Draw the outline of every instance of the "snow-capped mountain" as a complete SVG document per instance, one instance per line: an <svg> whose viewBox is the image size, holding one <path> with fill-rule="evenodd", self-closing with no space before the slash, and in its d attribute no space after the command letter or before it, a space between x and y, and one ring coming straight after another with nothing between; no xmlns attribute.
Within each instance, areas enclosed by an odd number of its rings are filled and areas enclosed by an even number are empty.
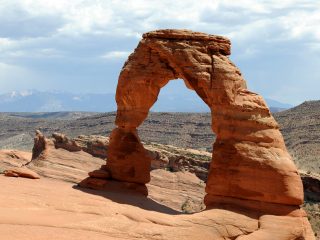
<svg viewBox="0 0 320 240"><path fill-rule="evenodd" d="M111 111L115 110L116 106L114 98L114 94L77 94L65 92L51 91L53 92L44 92L33 90L26 91L20 91L22 92L15 91L8 93L0 95L0 112L47 112L70 111L86 111L101 112L110 110Z"/></svg>
<svg viewBox="0 0 320 240"><path fill-rule="evenodd" d="M27 90L25 91L15 91L8 93L0 94L0 112L48 112L71 111L105 112L114 111L116 110L115 93L95 94L80 94L56 91L46 91L48 92L33 90ZM210 110L206 105L195 93L190 91L190 93L185 92L172 94L166 93L162 94L160 93L158 100L152 108L151 111L160 112L209 112ZM270 99L266 99L266 100L272 111L277 111L287 109L293 106L283 103Z"/></svg>

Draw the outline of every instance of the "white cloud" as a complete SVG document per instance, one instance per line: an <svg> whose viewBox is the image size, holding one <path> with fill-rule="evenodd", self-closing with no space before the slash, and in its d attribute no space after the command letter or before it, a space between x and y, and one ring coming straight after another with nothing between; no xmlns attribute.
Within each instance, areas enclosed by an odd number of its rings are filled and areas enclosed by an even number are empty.
<svg viewBox="0 0 320 240"><path fill-rule="evenodd" d="M11 73L15 72L16 73L22 72L23 74L25 71L26 70L17 66L8 64L6 63L0 62L0 75L1 83L3 83L9 80L5 80L10 74Z"/></svg>
<svg viewBox="0 0 320 240"><path fill-rule="evenodd" d="M20 91L20 95L24 97L29 96L30 96L34 93L30 90L22 90L24 91Z"/></svg>
<svg viewBox="0 0 320 240"><path fill-rule="evenodd" d="M14 79L21 79L22 74L17 74L25 71L37 78L55 79L52 84L63 87L66 81L83 78L83 71L88 70L87 75L91 76L98 73L110 76L117 76L121 66L111 66L107 71L104 59L124 60L134 48L144 32L161 28L183 28L215 34L225 35L231 38L233 45L233 58L254 65L258 61L264 61L266 57L274 57L273 52L282 52L284 59L287 53L294 54L290 58L299 57L296 51L302 49L306 54L310 52L320 52L320 6L318 1L308 0L236 0L204 0L200 1L188 0L89 0L74 0L70 1L60 0L12 0L8 1L0 0L0 62L5 63L6 67L0 65L0 76ZM261 81L270 81L262 76L266 73L261 73ZM111 65L121 61L109 61ZM292 79L293 84L300 79ZM86 86L79 81L78 86ZM109 81L116 82L116 77ZM263 59L259 58L263 52ZM244 68L244 72L251 69ZM306 68L301 67L301 71Z"/></svg>
<svg viewBox="0 0 320 240"><path fill-rule="evenodd" d="M32 59L39 58L59 58L63 57L63 52L50 48L45 48L43 49L36 49L24 50L8 51L1 57L22 58L34 58Z"/></svg>
<svg viewBox="0 0 320 240"><path fill-rule="evenodd" d="M111 51L101 56L101 58L108 59L124 59L128 57L130 53L129 51Z"/></svg>
<svg viewBox="0 0 320 240"><path fill-rule="evenodd" d="M38 81L39 80L32 71L23 67L2 62L0 62L0 88L2 92L5 91L9 91L29 89L38 86L41 81L42 80Z"/></svg>
<svg viewBox="0 0 320 240"><path fill-rule="evenodd" d="M110 8L104 7L100 4L94 4L90 5L82 4L73 6L67 13L64 13L64 18L67 23L63 27L58 29L58 32L64 34L73 34L71 35L78 34L89 33L96 34L103 33L110 24L112 20L113 11Z"/></svg>
<svg viewBox="0 0 320 240"><path fill-rule="evenodd" d="M280 18L281 22L282 22L285 29L289 34L291 38L300 38L311 37L319 41L320 39L320 8L319 8L312 11L307 11L309 12L297 10L291 12L287 15Z"/></svg>
<svg viewBox="0 0 320 240"><path fill-rule="evenodd" d="M0 38L0 54L1 54L6 51L14 47L15 47L15 43L14 41L9 39L10 38Z"/></svg>
<svg viewBox="0 0 320 240"><path fill-rule="evenodd" d="M72 98L74 101L81 101L81 97L75 96Z"/></svg>
<svg viewBox="0 0 320 240"><path fill-rule="evenodd" d="M143 32L159 28L172 28L177 27L229 35L248 36L253 36L258 28L269 27L276 26L284 32L283 36L296 37L309 32L320 38L319 27L320 6L312 1L296 0L285 0L280 2L275 0L263 0L259 1L251 0L204 0L199 2L192 0L177 1L161 0L150 1L146 0L129 0L125 1L115 0L110 1L96 0L89 1L83 0L66 1L62 0L11 0L0 6L0 16L5 19L16 19L23 18L23 20L32 19L43 21L44 16L46 21L60 21L59 26L45 22L53 29L45 34L68 36L80 36L84 34L118 36L140 36ZM268 27L257 23L268 23ZM32 35L29 30L25 33ZM14 10L14 5L19 11Z"/></svg>

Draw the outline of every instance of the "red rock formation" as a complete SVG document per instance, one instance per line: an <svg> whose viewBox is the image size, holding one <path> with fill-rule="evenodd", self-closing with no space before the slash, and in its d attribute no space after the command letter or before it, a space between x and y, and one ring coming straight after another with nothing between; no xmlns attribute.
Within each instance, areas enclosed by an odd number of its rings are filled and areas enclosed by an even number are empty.
<svg viewBox="0 0 320 240"><path fill-rule="evenodd" d="M37 223L47 223L44 225L55 227L64 219L65 227L75 223L74 215L83 224L90 216L92 220L90 235L95 231L102 232L106 230L105 225L113 224L108 236L114 237L114 227L122 233L121 237L131 239L138 235L147 239L156 239L160 236L164 239L273 239L284 240L303 239L310 240L314 239L309 223L303 212L295 205L280 204L223 196L215 196L214 208L199 213L183 215L184 214L172 215L172 210L162 205L164 205L179 211L190 212L202 210L202 201L204 194L204 183L190 173L180 172L174 173L160 169L151 171L152 180L147 186L136 183L110 180L110 173L105 166L89 173L90 177L84 180L79 185L109 192L84 190L84 194L72 188L73 183L85 178L88 170L98 169L104 160L96 158L80 150L76 152L54 147L53 139L46 139L42 134L38 133L46 144L38 158L32 160L27 167L36 171L43 177L39 180L28 186L29 181L21 179L5 179L0 175L1 180L6 187L1 189L0 198L3 227L1 232L6 231L10 236L14 233L22 231L8 231L8 224L15 224L19 219L19 226L32 226ZM138 192L145 194L149 191L149 198L144 198L133 193ZM156 213L164 208L171 214ZM137 229L128 227L133 225L142 227ZM272 212L283 216L275 216L269 213ZM141 207L131 207L130 204L137 205ZM34 215L37 222L33 219L29 217ZM94 208L97 214L91 214ZM90 215L81 213L90 211ZM81 212L72 213L75 209ZM70 196L74 199L66 201ZM39 213L39 205L43 214ZM47 229L39 232L47 233ZM58 213L52 213L53 208ZM158 204L149 200L154 199ZM60 211L65 208L69 211ZM36 210L36 215L31 211ZM87 229L87 224L82 225ZM168 232L168 227L173 230ZM70 202L70 206L65 204ZM35 204L33 208L30 204ZM107 235L103 235L104 240Z"/></svg>
<svg viewBox="0 0 320 240"><path fill-rule="evenodd" d="M37 130L36 131L36 136L34 138L34 145L32 151L32 160L40 157L40 155L44 155L45 154L49 144L48 140L45 138L41 131Z"/></svg>
<svg viewBox="0 0 320 240"><path fill-rule="evenodd" d="M32 161L27 164L28 169L36 172L42 176L59 179L70 182L78 183L87 175L88 171L94 171L98 166L103 164L105 160L93 156L82 150L81 145L72 144L76 141L70 140L63 134L54 134L54 138L46 138L40 131L36 131L36 136L34 139L34 143ZM56 140L62 138L67 141L63 144L59 141ZM74 146L80 147L77 152ZM91 139L96 139L94 135Z"/></svg>
<svg viewBox="0 0 320 240"><path fill-rule="evenodd" d="M20 177L34 179L39 179L40 177L37 173L25 167L18 167L16 168L12 168L4 171L4 175L10 177Z"/></svg>
<svg viewBox="0 0 320 240"><path fill-rule="evenodd" d="M31 156L33 155L29 152L22 151L16 150L0 150L0 169L9 169L7 168L17 167L21 167L24 165L25 165L31 161Z"/></svg>
<svg viewBox="0 0 320 240"><path fill-rule="evenodd" d="M81 151L81 150L90 154L94 156L95 157L103 158L103 159L107 158L107 147L109 143L109 138L101 136L93 135L89 136L81 135L75 138L71 139L69 139L66 135L59 133L53 133L52 136L54 143L55 147L58 148L62 148L69 151L74 152Z"/></svg>
<svg viewBox="0 0 320 240"><path fill-rule="evenodd" d="M230 41L223 37L184 30L160 30L144 34L142 39L134 52L129 57L120 74L117 90L116 99L118 107L116 121L117 128L111 134L108 152L108 160L107 167L113 179L144 184L150 180L150 157L141 144L136 129L148 115L149 110L156 101L161 88L167 84L169 80L179 78L183 79L188 87L194 90L210 108L212 113L212 129L217 135L213 150L213 156L206 188L207 195L205 201L207 207L213 206L221 201L221 196L231 198L297 206L303 203L303 196L302 185L298 172L287 151L279 128L262 97L247 90L246 83L237 67L227 58L230 53Z"/></svg>

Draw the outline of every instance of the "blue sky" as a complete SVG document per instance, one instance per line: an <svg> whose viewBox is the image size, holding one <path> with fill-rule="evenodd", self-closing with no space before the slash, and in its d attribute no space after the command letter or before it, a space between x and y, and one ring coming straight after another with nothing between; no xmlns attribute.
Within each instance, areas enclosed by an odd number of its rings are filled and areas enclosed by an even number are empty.
<svg viewBox="0 0 320 240"><path fill-rule="evenodd" d="M306 100L320 99L320 2L315 0L259 0L206 0L160 1L136 0L128 1L112 0L108 1L96 0L0 0L0 93L16 90L20 91L28 89L99 93L115 91L119 72L129 53L133 51L144 32L161 28L182 28L227 36L232 40L232 53L231 58L241 70L248 83L249 89L259 93L265 97L292 104L297 104ZM185 91L181 84L170 84L168 92Z"/></svg>

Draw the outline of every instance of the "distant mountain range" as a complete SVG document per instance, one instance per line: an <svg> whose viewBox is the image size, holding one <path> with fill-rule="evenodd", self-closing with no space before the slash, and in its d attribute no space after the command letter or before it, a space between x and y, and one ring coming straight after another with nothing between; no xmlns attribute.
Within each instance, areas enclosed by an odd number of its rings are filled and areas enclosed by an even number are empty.
<svg viewBox="0 0 320 240"><path fill-rule="evenodd" d="M115 93L95 94L77 94L73 93L52 91L53 92L45 92L34 90L28 90L26 91L15 91L3 94L0 95L0 112L50 112L73 111L98 112L108 112L116 110ZM204 103L195 93L190 91L190 93L185 92L172 94L160 94L159 99L152 108L151 111L158 112L209 112L209 108ZM266 99L271 111L276 112L293 107L292 105L280 102L270 99Z"/></svg>
<svg viewBox="0 0 320 240"><path fill-rule="evenodd" d="M114 111L116 108L116 104L114 98L114 94L76 94L65 92L44 92L32 90L18 92L16 91L0 95L0 112L50 112L73 111L101 112L108 111Z"/></svg>

